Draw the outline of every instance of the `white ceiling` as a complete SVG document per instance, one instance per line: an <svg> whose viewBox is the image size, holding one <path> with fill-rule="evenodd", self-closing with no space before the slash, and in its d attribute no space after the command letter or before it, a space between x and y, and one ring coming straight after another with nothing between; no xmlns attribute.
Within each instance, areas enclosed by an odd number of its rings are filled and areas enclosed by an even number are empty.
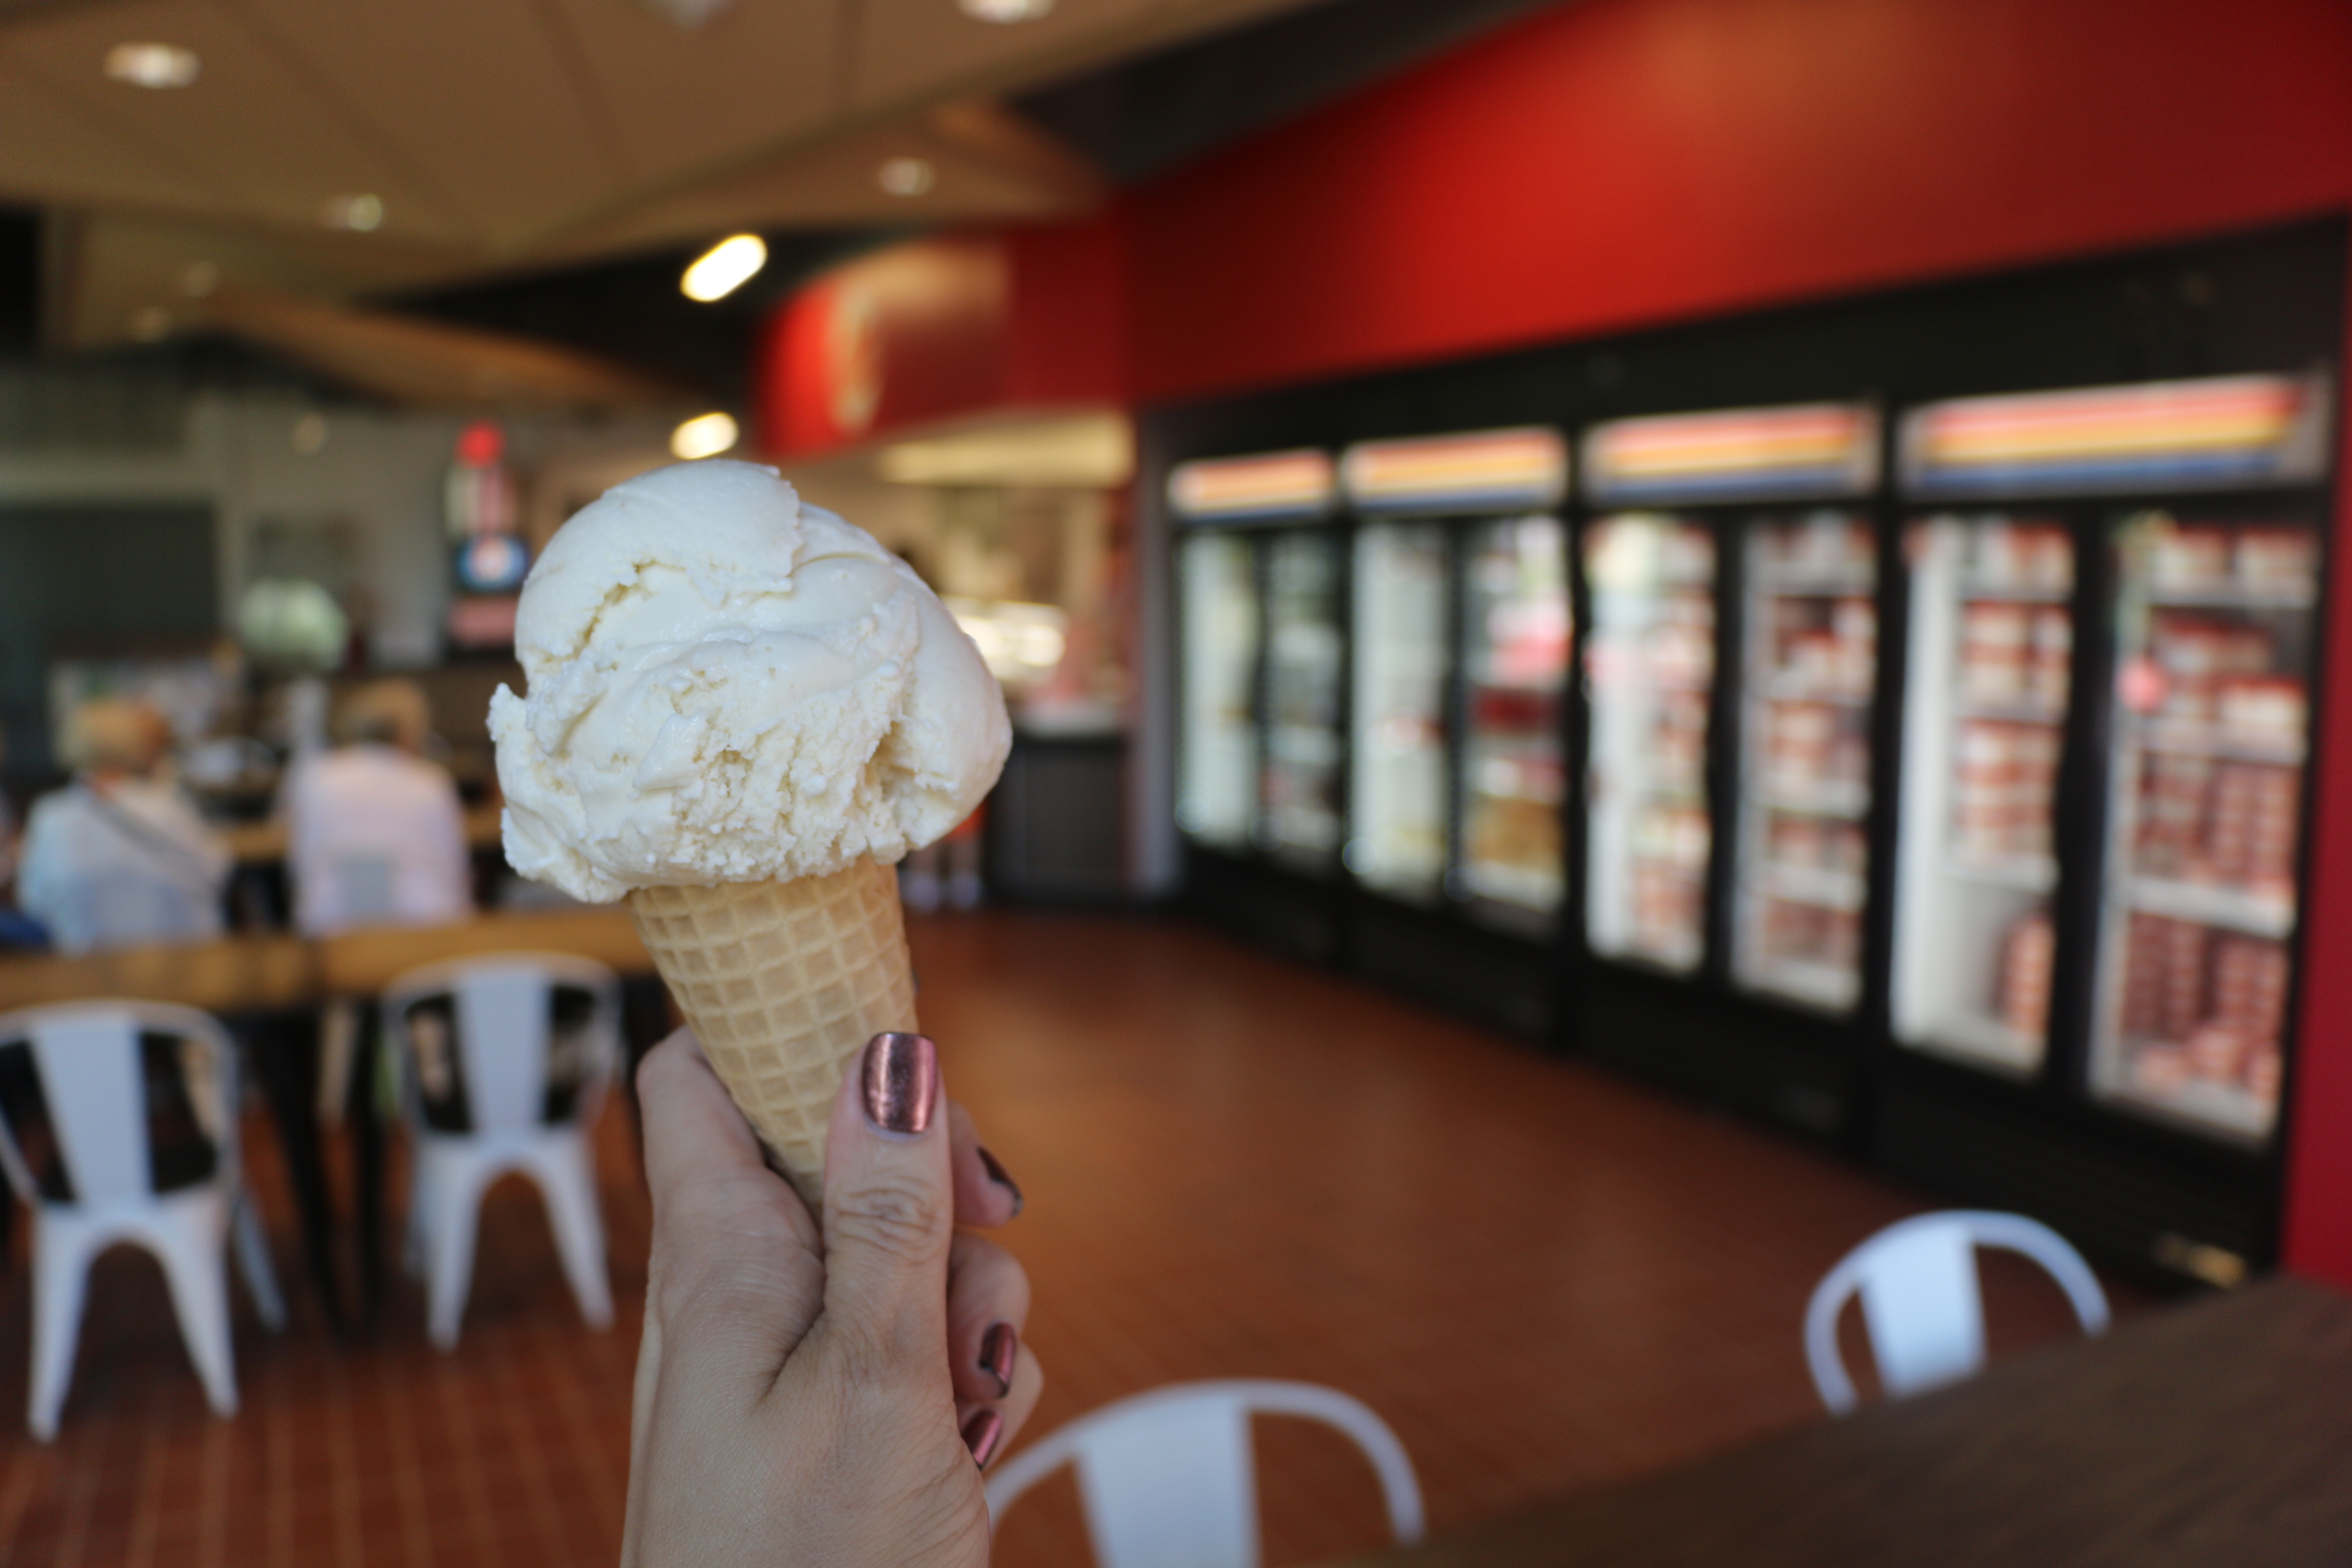
<svg viewBox="0 0 2352 1568"><path fill-rule="evenodd" d="M950 0L736 0L698 28L681 26L645 0L86 0L0 13L0 195L74 215L50 330L78 346L168 331L205 321L209 284L339 298L697 241L736 230L1039 216L1082 210L1101 184L1078 160L994 106L997 96L1302 0L1060 0L1044 19L1007 26L971 19ZM155 90L110 80L101 68L110 47L127 41L167 42L195 51L202 73L191 87ZM883 159L912 154L935 164L936 184L913 200L886 195L875 176ZM323 216L335 198L363 194L381 199L382 226L365 235L334 230Z"/></svg>

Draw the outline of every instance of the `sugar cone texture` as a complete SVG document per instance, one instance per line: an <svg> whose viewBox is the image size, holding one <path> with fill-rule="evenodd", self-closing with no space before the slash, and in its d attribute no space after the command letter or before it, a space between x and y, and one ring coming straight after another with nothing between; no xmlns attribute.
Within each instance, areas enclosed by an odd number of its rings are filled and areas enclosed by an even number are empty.
<svg viewBox="0 0 2352 1568"><path fill-rule="evenodd" d="M814 1210L820 1200L828 1119L843 1075L877 1031L917 1029L912 975L893 869L863 858L837 874L790 881L644 889L627 898L632 921L718 1073L768 1148L771 1156Z"/></svg>

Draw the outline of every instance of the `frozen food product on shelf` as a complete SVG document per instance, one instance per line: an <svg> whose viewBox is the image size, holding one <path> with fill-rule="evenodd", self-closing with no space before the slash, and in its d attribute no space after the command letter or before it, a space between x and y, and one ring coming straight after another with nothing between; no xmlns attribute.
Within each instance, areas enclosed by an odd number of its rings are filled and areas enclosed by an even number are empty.
<svg viewBox="0 0 2352 1568"><path fill-rule="evenodd" d="M1548 921L1559 905L1566 880L1561 815L1567 795L1562 730L1562 703L1571 637L1565 531L1555 517L1533 516L1480 524L1469 535L1464 623L1463 861L1458 892L1523 913L1506 923L1533 916Z"/></svg>

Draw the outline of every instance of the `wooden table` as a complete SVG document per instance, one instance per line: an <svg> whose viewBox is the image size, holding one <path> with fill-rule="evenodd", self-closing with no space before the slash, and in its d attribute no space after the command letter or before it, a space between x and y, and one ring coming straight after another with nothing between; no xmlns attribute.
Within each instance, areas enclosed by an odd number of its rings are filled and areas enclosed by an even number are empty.
<svg viewBox="0 0 2352 1568"><path fill-rule="evenodd" d="M557 952L590 958L625 976L652 975L653 964L623 906L616 904L544 910L487 913L465 921L428 926L365 928L320 940L320 979L326 992L343 996L373 996L403 972L424 965L499 952Z"/></svg>
<svg viewBox="0 0 2352 1568"><path fill-rule="evenodd" d="M316 946L293 934L274 932L231 936L207 942L126 948L76 956L43 953L0 956L0 1012L57 1003L107 998L124 998L173 1003L215 1013L236 1014L312 1006L322 996Z"/></svg>
<svg viewBox="0 0 2352 1568"><path fill-rule="evenodd" d="M2352 1299L2307 1282L2282 1279L2135 1319L2102 1340L2016 1357L1958 1386L1821 1424L1648 1480L1580 1495L1413 1548L1352 1560L1355 1568L2258 1568L2352 1563Z"/></svg>

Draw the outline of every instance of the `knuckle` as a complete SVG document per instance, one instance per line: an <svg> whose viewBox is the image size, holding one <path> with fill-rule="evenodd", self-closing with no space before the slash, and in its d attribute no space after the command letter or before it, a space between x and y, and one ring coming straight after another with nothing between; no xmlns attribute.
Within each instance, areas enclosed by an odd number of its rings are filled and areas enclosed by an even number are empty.
<svg viewBox="0 0 2352 1568"><path fill-rule="evenodd" d="M925 1259L936 1253L949 1237L946 1205L941 1194L920 1183L877 1179L846 1194L827 1219L828 1241L866 1247L908 1259Z"/></svg>

